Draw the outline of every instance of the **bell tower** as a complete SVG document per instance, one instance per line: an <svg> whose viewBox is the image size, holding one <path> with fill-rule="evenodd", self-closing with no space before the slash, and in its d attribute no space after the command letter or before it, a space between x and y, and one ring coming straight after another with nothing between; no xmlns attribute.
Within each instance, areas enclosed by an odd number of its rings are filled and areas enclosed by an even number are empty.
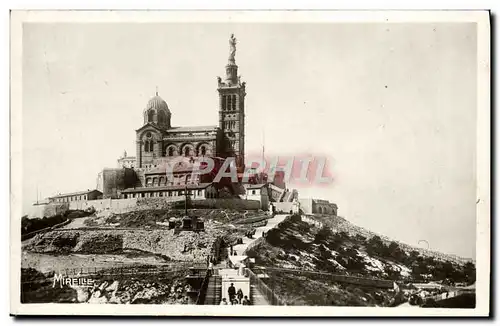
<svg viewBox="0 0 500 326"><path fill-rule="evenodd" d="M232 33L229 42L230 50L228 62L225 68L226 74L224 81L218 76L219 112L219 126L222 131L223 137L223 151L226 157L235 157L236 163L239 170L244 168L244 164L245 144L244 140L245 130L245 120L244 107L246 93L245 88L246 84L240 80L240 76L238 76L238 67L235 62L236 44L236 39Z"/></svg>

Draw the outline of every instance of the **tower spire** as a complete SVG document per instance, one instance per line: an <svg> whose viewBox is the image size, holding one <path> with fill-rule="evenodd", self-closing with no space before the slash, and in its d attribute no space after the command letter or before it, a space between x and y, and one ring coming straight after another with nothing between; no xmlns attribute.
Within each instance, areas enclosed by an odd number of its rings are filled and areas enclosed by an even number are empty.
<svg viewBox="0 0 500 326"><path fill-rule="evenodd" d="M229 40L229 54L228 61L225 67L225 80L222 82L222 78L218 77L217 89L219 94L219 127L223 134L223 139L224 147L221 151L221 156L226 157L234 157L236 161L237 171L244 169L245 155L245 107L244 105L246 92L245 91L245 83L241 81L238 75L238 67L235 62L236 44L236 38L232 33Z"/></svg>
<svg viewBox="0 0 500 326"><path fill-rule="evenodd" d="M158 96L158 86L156 86L156 88L155 95Z"/></svg>

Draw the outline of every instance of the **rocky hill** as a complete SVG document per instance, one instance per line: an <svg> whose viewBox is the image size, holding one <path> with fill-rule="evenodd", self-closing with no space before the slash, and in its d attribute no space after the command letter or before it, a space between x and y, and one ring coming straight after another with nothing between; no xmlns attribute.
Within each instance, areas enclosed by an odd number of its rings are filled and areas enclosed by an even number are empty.
<svg viewBox="0 0 500 326"><path fill-rule="evenodd" d="M260 222L265 222L267 216L264 212L252 211L248 212L244 211L214 209L202 210L189 210L189 217L198 216L205 222L205 230L201 232L181 231L168 228L170 218L175 218L180 224L180 218L184 216L184 210L168 209L153 209L136 211L120 214L100 215L87 217L82 223L78 223L79 227L73 228L71 223L64 229L58 229L38 234L23 243L23 250L36 253L61 254L77 253L82 254L104 254L118 252L130 249L160 255L168 259L180 261L193 261L204 262L211 249L212 244L217 237L223 237L226 243L233 243L251 229L251 224L244 224L243 221Z"/></svg>
<svg viewBox="0 0 500 326"><path fill-rule="evenodd" d="M461 282L472 284L475 280L475 266L471 263L458 263L453 260L443 260L428 256L421 255L419 251L400 246L397 242L386 240L377 235L373 235L360 228L355 227L344 219L330 216L328 222L324 216L322 223L315 219L292 216L281 223L247 251L247 256L255 258L255 266L267 267L266 272L270 277L266 282L290 304L321 304L328 300L338 305L394 305L393 295L390 291L342 284L329 281L311 274L293 272L298 271L320 272L365 278L376 278L395 281L400 284L431 281L449 284ZM293 286L297 281L301 286ZM352 297L357 291L359 295Z"/></svg>
<svg viewBox="0 0 500 326"><path fill-rule="evenodd" d="M23 250L39 253L64 254L74 253L89 254L103 254L117 252L127 249L133 249L158 254L173 260L186 261L205 261L206 257L211 249L211 245L217 236L217 232L205 232L201 233L185 232L175 234L173 230L158 229L156 230L74 230L54 231L40 234L29 240L23 245Z"/></svg>
<svg viewBox="0 0 500 326"><path fill-rule="evenodd" d="M442 253L438 251L415 247L405 243L391 239L388 237L369 230L365 228L358 226L339 216L323 215L315 215L313 216L309 216L310 219L315 220L330 228L336 232L345 232L351 236L361 236L368 238L379 237L382 242L387 245L394 242L401 248L408 252L413 251L417 251L421 256L432 257L437 260L453 262L459 264L464 264L468 262L473 262L473 260L469 258L460 257L456 255Z"/></svg>

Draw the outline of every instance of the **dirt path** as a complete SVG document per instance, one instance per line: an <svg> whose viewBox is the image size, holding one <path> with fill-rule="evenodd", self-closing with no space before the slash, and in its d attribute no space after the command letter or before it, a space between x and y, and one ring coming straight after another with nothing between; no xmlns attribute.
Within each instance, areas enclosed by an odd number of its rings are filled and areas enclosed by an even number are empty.
<svg viewBox="0 0 500 326"><path fill-rule="evenodd" d="M261 237L263 232L266 232L273 228L285 219L288 215L289 214L279 214L277 215L276 215L272 218L268 220L266 225L261 227L257 227L256 230L255 234L255 238L251 239L247 238L248 237L243 237L243 244L240 244L233 246L233 250L236 251L237 255L243 255L243 254L248 247L254 242Z"/></svg>
<svg viewBox="0 0 500 326"><path fill-rule="evenodd" d="M68 224L62 227L61 229L73 229L82 228L86 226L84 224L85 220L86 220L92 216L88 216L86 217L76 218L74 219Z"/></svg>

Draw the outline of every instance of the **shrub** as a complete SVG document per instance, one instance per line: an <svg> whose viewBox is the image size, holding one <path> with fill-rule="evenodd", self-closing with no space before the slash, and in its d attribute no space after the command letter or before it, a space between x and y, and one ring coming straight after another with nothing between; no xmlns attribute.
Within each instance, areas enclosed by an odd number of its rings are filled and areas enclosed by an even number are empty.
<svg viewBox="0 0 500 326"><path fill-rule="evenodd" d="M50 217L38 218L30 219L24 216L21 221L21 233L22 235L50 227L63 222L67 219L64 215L60 214Z"/></svg>
<svg viewBox="0 0 500 326"><path fill-rule="evenodd" d="M325 242L332 238L333 238L333 233L331 229L325 226L321 228L316 235L315 238L314 242L317 243Z"/></svg>

